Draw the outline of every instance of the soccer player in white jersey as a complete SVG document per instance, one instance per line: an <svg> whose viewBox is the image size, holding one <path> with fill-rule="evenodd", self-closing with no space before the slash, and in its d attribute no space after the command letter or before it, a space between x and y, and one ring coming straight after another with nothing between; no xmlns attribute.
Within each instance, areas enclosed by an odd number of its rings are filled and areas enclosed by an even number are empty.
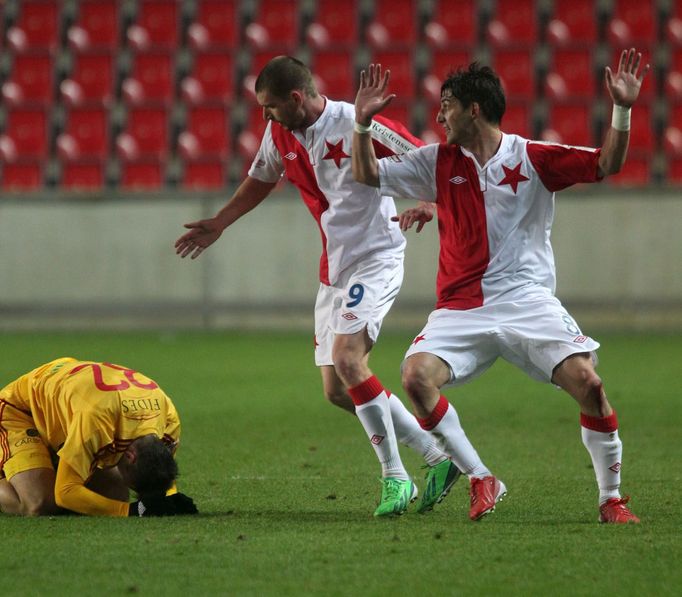
<svg viewBox="0 0 682 597"><path fill-rule="evenodd" d="M320 263L320 284L315 309L315 363L320 367L325 397L332 403L358 416L382 466L382 497L375 516L401 515L418 492L402 463L396 441L412 447L423 456L428 466L425 489L418 510L425 513L444 497L461 473L438 447L434 437L423 430L398 397L391 395L367 366L369 353L377 339L382 321L392 305L402 283L405 240L398 224L392 221L397 212L392 198L352 179L350 154L355 116L353 104L329 100L317 93L310 70L297 59L281 55L266 64L255 82L256 97L268 124L259 150L245 180L215 217L184 225L190 230L176 241L176 253L194 258L219 238L226 228L263 201L285 173L298 190L321 231L323 251ZM412 150L421 143L399 124L387 119L378 118L371 136L379 155L391 155ZM406 211L402 221L419 221L421 226L433 216L428 204Z"/></svg>
<svg viewBox="0 0 682 597"><path fill-rule="evenodd" d="M557 385L573 397L579 405L582 440L591 457L599 486L599 521L611 523L639 522L619 493L622 446L616 416L594 367L597 342L583 333L555 296L555 269L550 241L555 192L576 183L595 182L620 171L625 161L629 139L630 113L649 65L640 69L641 55L633 49L622 52L616 73L607 66L604 81L614 104L612 122L601 148L596 149L535 142L499 130L506 103L499 79L491 68L473 64L450 75L442 86L438 121L445 129L446 143L425 146L406 154L377 160L369 135L373 119L395 96L387 92L389 72L382 74L380 64L363 71L356 101L356 122L352 150L352 165L355 178L389 195L434 201L437 205L441 248L437 284L438 299L436 307L408 350L402 369L403 383L422 427L437 436L458 468L470 478L470 518L475 520L492 511L507 487L488 470L465 435L454 407L440 394L444 385L461 385L483 373L499 357L505 358L535 379Z"/></svg>

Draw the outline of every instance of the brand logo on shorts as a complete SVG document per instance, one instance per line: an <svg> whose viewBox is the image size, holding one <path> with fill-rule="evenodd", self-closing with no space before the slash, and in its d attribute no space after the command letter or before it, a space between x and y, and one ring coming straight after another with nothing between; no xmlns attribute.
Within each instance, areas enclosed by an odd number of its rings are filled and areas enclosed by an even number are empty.
<svg viewBox="0 0 682 597"><path fill-rule="evenodd" d="M286 159L291 161L297 158L297 154L293 152L289 152L283 157Z"/></svg>
<svg viewBox="0 0 682 597"><path fill-rule="evenodd" d="M619 462L609 467L609 469L616 473L620 472L621 468L621 463Z"/></svg>
<svg viewBox="0 0 682 597"><path fill-rule="evenodd" d="M38 433L37 429L30 428L26 430L26 434L30 437L38 437L39 435L39 431Z"/></svg>
<svg viewBox="0 0 682 597"><path fill-rule="evenodd" d="M582 335L579 335L574 338L573 342L578 343L584 343L587 339L587 337Z"/></svg>
<svg viewBox="0 0 682 597"><path fill-rule="evenodd" d="M452 183L457 185L462 184L468 180L465 178L460 176L456 176L448 180Z"/></svg>
<svg viewBox="0 0 682 597"><path fill-rule="evenodd" d="M342 314L341 317L349 321L357 320L358 318L357 316L350 312L349 312Z"/></svg>
<svg viewBox="0 0 682 597"><path fill-rule="evenodd" d="M385 437L380 435L374 434L370 439L371 443L375 445L379 445L385 438Z"/></svg>
<svg viewBox="0 0 682 597"><path fill-rule="evenodd" d="M418 335L413 341L413 345L415 345L419 342L426 339L424 335Z"/></svg>

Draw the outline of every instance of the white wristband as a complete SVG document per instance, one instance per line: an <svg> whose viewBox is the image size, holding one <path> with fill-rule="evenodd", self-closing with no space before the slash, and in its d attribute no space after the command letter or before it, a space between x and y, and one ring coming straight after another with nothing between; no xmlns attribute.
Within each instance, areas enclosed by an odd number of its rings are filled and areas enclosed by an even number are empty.
<svg viewBox="0 0 682 597"><path fill-rule="evenodd" d="M364 125L355 121L354 124L354 131L360 134L366 134L370 133L371 129L371 121L369 126Z"/></svg>
<svg viewBox="0 0 682 597"><path fill-rule="evenodd" d="M614 104L613 108L611 125L615 130L624 132L630 130L631 122L631 108L617 105Z"/></svg>

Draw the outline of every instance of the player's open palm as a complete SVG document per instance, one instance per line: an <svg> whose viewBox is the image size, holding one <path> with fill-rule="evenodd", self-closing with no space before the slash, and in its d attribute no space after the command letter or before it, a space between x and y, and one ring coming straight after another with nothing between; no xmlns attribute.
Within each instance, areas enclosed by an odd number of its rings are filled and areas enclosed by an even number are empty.
<svg viewBox="0 0 682 597"><path fill-rule="evenodd" d="M396 94L386 94L386 91L390 77L389 69L382 73L382 69L380 64L370 64L367 71L362 70L360 76L360 85L355 99L356 121L362 124L369 125L373 116L385 108L392 100Z"/></svg>
<svg viewBox="0 0 682 597"><path fill-rule="evenodd" d="M221 236L223 229L214 218L211 218L185 224L184 227L190 230L179 238L175 243L176 253L183 258L191 254L191 259L196 259L203 251L217 240Z"/></svg>
<svg viewBox="0 0 682 597"><path fill-rule="evenodd" d="M643 80L651 67L648 63L640 70L642 55L632 48L621 53L617 72L613 73L609 66L606 67L605 74L606 85L614 104L626 107L631 107L638 97Z"/></svg>

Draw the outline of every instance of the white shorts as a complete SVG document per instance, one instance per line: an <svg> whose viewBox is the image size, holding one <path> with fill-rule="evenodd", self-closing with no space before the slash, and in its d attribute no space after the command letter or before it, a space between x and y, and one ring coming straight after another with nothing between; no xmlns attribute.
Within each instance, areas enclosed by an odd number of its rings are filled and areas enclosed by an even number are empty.
<svg viewBox="0 0 682 597"><path fill-rule="evenodd" d="M390 309L400 289L403 278L403 252L399 254L385 254L373 255L346 269L333 286L320 285L315 306L315 362L317 366L332 365L332 348L336 334L354 334L366 328L371 342L376 342L384 318Z"/></svg>
<svg viewBox="0 0 682 597"><path fill-rule="evenodd" d="M482 374L500 357L512 363L538 381L550 382L555 368L569 356L579 353L590 353L596 364L595 350L599 348L599 343L587 336L583 335L575 321L554 296L549 295L499 302L468 310L439 309L431 313L426 325L406 352L405 358L420 352L433 354L441 358L450 367L451 377L447 385L451 386L464 384Z"/></svg>

